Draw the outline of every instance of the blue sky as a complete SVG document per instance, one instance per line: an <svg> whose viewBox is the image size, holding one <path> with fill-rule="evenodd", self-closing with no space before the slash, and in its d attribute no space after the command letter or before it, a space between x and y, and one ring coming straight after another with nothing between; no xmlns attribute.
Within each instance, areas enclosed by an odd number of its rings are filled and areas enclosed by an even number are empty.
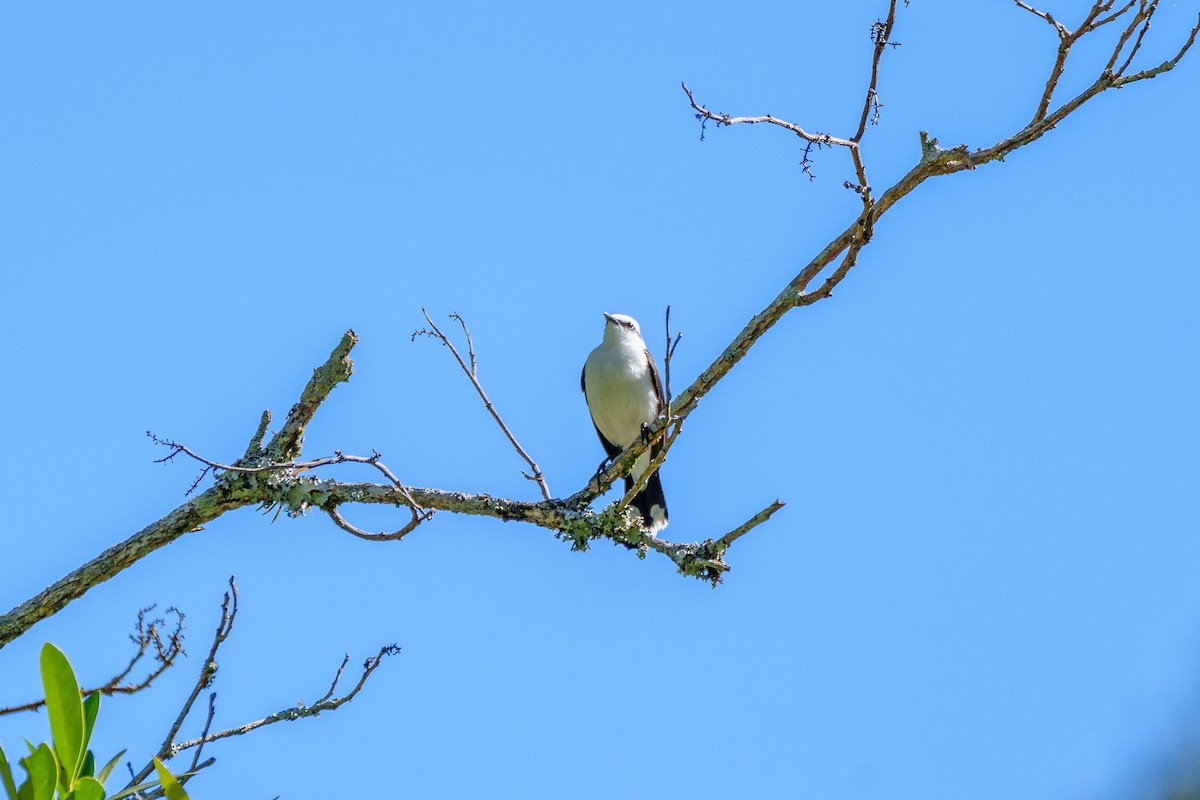
<svg viewBox="0 0 1200 800"><path fill-rule="evenodd" d="M319 516L286 521L238 511L143 560L0 652L0 704L34 696L38 647L54 640L92 683L122 663L136 609L155 602L187 611L191 658L139 698L105 701L97 748L152 752L194 680L230 573L243 590L239 624L221 654L217 726L232 726L323 693L344 651L360 661L386 642L403 646L349 707L210 748L220 762L192 786L192 797L334 797L361 786L417 797L514 797L1117 798L1146 792L1199 747L1200 608L1196 605L1200 274L1193 194L1200 172L1193 125L1197 54L1170 75L1101 97L1008 162L929 182L890 212L833 299L788 315L693 413L663 473L676 540L720 535L778 496L789 506L730 551L733 570L719 589L676 576L667 561L604 545L580 556L538 528L442 515L399 544L358 542ZM678 82L716 110L778 116L832 134L852 134L867 76L870 26L886 3L383 4L9 4L0 10L0 261L6 268L3 508L0 605L7 609L179 504L196 471L188 464L158 465L146 428L222 460L240 455L263 407L282 414L347 327L360 334L354 378L334 392L308 431L306 455L377 450L408 484L534 498L517 459L443 349L408 337L431 314L461 313L473 329L484 385L560 496L580 487L603 456L577 387L580 364L602 334L601 310L634 314L657 343L664 306L685 335L672 368L682 388L858 210L845 153L821 150L808 182L796 138L764 127L699 131ZM918 159L918 130L977 148L1019 129L1031 116L1057 41L1047 25L1011 5L916 1L901 11L881 79L882 120L863 149L876 186L890 185ZM1145 49L1146 64L1174 54L1196 9L1165 2ZM46 735L44 717L0 718L3 744ZM1082 87L1102 52L1084 47L1064 90ZM1062 1L1049 8L1070 23L1087 5ZM383 528L394 518L366 509L354 519Z"/></svg>

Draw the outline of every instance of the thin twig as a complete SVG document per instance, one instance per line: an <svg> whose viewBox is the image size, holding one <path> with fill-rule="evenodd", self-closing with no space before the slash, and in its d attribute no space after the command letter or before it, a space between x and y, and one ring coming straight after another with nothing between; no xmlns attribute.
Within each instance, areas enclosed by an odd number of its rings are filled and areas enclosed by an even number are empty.
<svg viewBox="0 0 1200 800"><path fill-rule="evenodd" d="M1080 35L1082 36L1110 23L1123 15L1140 0L1129 0L1128 3L1117 11L1104 18L1094 21L1082 29ZM1105 11L1112 7L1113 2L1106 2L1107 7L1101 10Z"/></svg>
<svg viewBox="0 0 1200 800"><path fill-rule="evenodd" d="M399 539L433 516L433 511L421 507L413 498L407 488L381 460L381 455L377 450L369 457L349 455L336 450L333 456L301 461L292 461L279 464L271 463L248 467L237 464L228 465L204 457L179 442L159 437L147 430L147 434L156 444L173 449L170 454L159 461L171 459L178 455L183 454L206 465L206 469L217 471L250 474L275 472L294 475L302 471L309 471L322 467L346 463L366 464L374 467L392 483L400 493L412 514L412 520L398 532L377 534L363 531L345 520L335 506L322 506L337 526L359 537L376 541L395 540Z"/></svg>
<svg viewBox="0 0 1200 800"><path fill-rule="evenodd" d="M775 500L760 512L752 517L740 526L720 537L715 543L717 547L726 550L733 542L770 518L777 511L784 507L785 503Z"/></svg>
<svg viewBox="0 0 1200 800"><path fill-rule="evenodd" d="M359 538L370 541L393 541L401 539L417 527L424 518L415 518L402 528L393 532L372 533L359 528L348 522L341 514L337 506L332 505L323 509L337 527Z"/></svg>
<svg viewBox="0 0 1200 800"><path fill-rule="evenodd" d="M197 771L198 766L203 750L204 739L208 736L213 719L215 715L215 701L217 696L217 692L211 692L209 696L209 701L207 714L200 738L202 743L196 748L189 771L193 772Z"/></svg>
<svg viewBox="0 0 1200 800"><path fill-rule="evenodd" d="M1123 16L1138 2L1140 6L1126 30L1118 40L1111 57L1102 74L1109 75L1133 30L1153 13L1158 0L1132 0L1121 8L1105 17L1100 17L1111 10L1115 0L1098 0L1093 4L1084 20L1072 31L1052 18L1048 13L1038 11L1018 0L1017 5L1051 22L1058 32L1060 40L1052 67L1030 125L1045 120L1060 80L1066 69L1066 63L1074 45L1085 35ZM1140 47L1140 35L1134 53ZM1117 76L1125 70L1123 66Z"/></svg>
<svg viewBox="0 0 1200 800"><path fill-rule="evenodd" d="M212 685L217 673L216 653L232 631L238 609L238 592L233 576L229 581L230 591L225 593L220 618L210 650L196 682L175 721L171 726L156 756L161 761L169 760L185 750L196 747L189 772L179 777L181 781L212 764L215 760L200 761L203 748L208 743L231 736L244 734L262 726L276 722L314 716L323 711L333 710L350 701L363 687L366 681L385 657L399 652L399 647L394 644L382 647L378 653L365 661L362 675L352 690L338 699L333 696L349 657L344 658L327 693L311 706L298 705L248 724L214 733L210 732L215 713L216 692L210 692L207 715L200 737L177 742L178 733L201 692ZM149 777L154 768L152 760L138 773L134 775L130 764L131 779L126 789L138 786ZM146 797L155 796L152 791Z"/></svg>
<svg viewBox="0 0 1200 800"><path fill-rule="evenodd" d="M327 692L317 702L317 704L323 703L333 696L337 686L340 681L345 668L349 661L350 656L347 652L338 668Z"/></svg>
<svg viewBox="0 0 1200 800"><path fill-rule="evenodd" d="M851 139L855 142L860 142L865 133L873 108L877 113L880 105L877 92L880 62L885 49L890 45L894 48L898 45L890 41L894 26L896 9L896 0L890 0L888 14L885 21L881 23L877 21L872 30L874 42L870 79L856 133ZM860 182L866 183L864 176L860 175Z"/></svg>
<svg viewBox="0 0 1200 800"><path fill-rule="evenodd" d="M345 695L336 698L330 697L337 684L336 678L330 691L320 700L308 706L302 704L278 711L265 717L239 726L208 734L198 738L177 743L173 746L171 756L187 749L234 736L240 736L270 724L316 716L325 711L332 711L349 702L358 694L371 674L376 670L384 658L399 652L400 648L394 644L382 647L376 655L369 658L364 662L362 674L353 688ZM338 669L339 679L342 668Z"/></svg>
<svg viewBox="0 0 1200 800"><path fill-rule="evenodd" d="M725 114L711 111L697 102L692 92L684 81L681 85L689 100L697 119L714 121L719 125L730 126L740 124L747 124L751 125L765 123L778 126L787 130L808 142L820 145L835 145L856 149L857 143L852 140L835 137L829 134L807 131L798 125L770 115L756 116L743 116L735 117Z"/></svg>
<svg viewBox="0 0 1200 800"><path fill-rule="evenodd" d="M627 508L634 498L644 490L650 480L664 462L668 452L683 429L681 420L676 423L674 428L656 452L652 449L653 454L646 468L638 478L632 482L630 488L617 503L615 509L620 512ZM664 432L669 428L663 428Z"/></svg>
<svg viewBox="0 0 1200 800"><path fill-rule="evenodd" d="M175 607L166 608L165 615L175 615L174 629L163 638L163 628L167 623L163 617L157 617L147 622L146 616L156 607L152 605L139 611L134 631L129 637L138 648L124 668L103 685L80 690L82 698L97 692L105 697L119 694L130 695L148 688L154 680L174 664L177 657L186 654L183 648L183 632L185 615ZM154 651L154 659L157 664L142 680L132 683L122 683L152 647ZM23 704L0 708L0 716L25 711L36 711L46 704L45 698Z"/></svg>
<svg viewBox="0 0 1200 800"><path fill-rule="evenodd" d="M419 335L433 335L449 348L455 359L473 385L488 411L522 459L531 467L532 474L522 473L524 477L537 483L545 500L551 500L552 496L544 476L538 465L523 448L503 420L478 379L476 358L471 337L465 321L456 313L449 314L451 318L457 320L461 326L466 337L468 348L469 366L464 360L449 339L433 322L426 310L422 307L422 314L432 330L419 329L412 334L413 340Z"/></svg>
<svg viewBox="0 0 1200 800"><path fill-rule="evenodd" d="M672 342L670 319L671 306L667 305L665 312L665 324L664 373L664 386L663 386L665 414L669 419L670 416L671 394L671 385L670 380L671 370Z"/></svg>
<svg viewBox="0 0 1200 800"><path fill-rule="evenodd" d="M1140 80L1151 79L1173 69L1193 45L1200 30L1200 14L1198 14L1197 22L1191 29L1188 37L1175 56L1155 67L1146 69L1132 75L1120 77L1114 81L1114 86L1123 86Z"/></svg>
<svg viewBox="0 0 1200 800"><path fill-rule="evenodd" d="M1070 33L1064 25L1056 20L1047 12L1041 11L1030 6L1020 0L1014 0L1017 6L1043 19L1055 28L1061 38L1070 37Z"/></svg>
<svg viewBox="0 0 1200 800"><path fill-rule="evenodd" d="M671 308L668 304L665 314L665 339L664 362L664 399L666 416L670 418L671 398L671 366L674 353L682 338L682 332L677 333L673 341L671 333L670 318Z"/></svg>
<svg viewBox="0 0 1200 800"><path fill-rule="evenodd" d="M1151 23L1151 19L1156 8L1156 6L1150 8L1144 19L1140 27L1133 46L1130 50L1125 60L1115 73L1118 76L1123 75L1140 49L1145 35L1149 30Z"/></svg>
<svg viewBox="0 0 1200 800"><path fill-rule="evenodd" d="M881 105L878 96L878 81L882 54L888 46L896 47L899 43L892 43L891 38L895 22L896 0L890 0L888 13L885 22L876 21L872 29L874 45L872 56L869 85L866 92L858 126L852 140L857 145L850 150L853 165L858 183L854 188L859 195L864 207L864 216L869 218L873 203L872 191L860 145L869 121L874 125L878 122Z"/></svg>
<svg viewBox="0 0 1200 800"><path fill-rule="evenodd" d="M1140 48L1143 38L1149 27L1151 19L1157 7L1157 0L1139 0L1139 7L1118 39L1104 71L1118 77L1123 74ZM1115 65L1136 30L1137 36L1131 49L1121 67L1114 69Z"/></svg>
<svg viewBox="0 0 1200 800"><path fill-rule="evenodd" d="M676 563L681 573L692 575L708 581L715 587L721 581L723 573L731 568L722 560L725 553L734 541L766 521L786 504L775 500L740 526L718 538L690 544L666 542L651 534L644 535L644 542L649 548L668 556Z"/></svg>
<svg viewBox="0 0 1200 800"><path fill-rule="evenodd" d="M224 595L219 622L215 630L211 647L202 665L197 679L188 697L166 735L156 757L163 760L171 756L176 737L200 693L211 685L216 676L217 668L216 653L233 629L238 609L238 591L234 575L228 580L229 590ZM152 761L135 775L126 788L138 785L155 770Z"/></svg>

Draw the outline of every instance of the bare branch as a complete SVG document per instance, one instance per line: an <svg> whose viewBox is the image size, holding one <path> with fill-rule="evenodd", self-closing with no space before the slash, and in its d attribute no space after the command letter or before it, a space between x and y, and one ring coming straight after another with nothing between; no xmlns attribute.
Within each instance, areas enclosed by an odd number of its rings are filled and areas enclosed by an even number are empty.
<svg viewBox="0 0 1200 800"><path fill-rule="evenodd" d="M316 369L302 392L299 400L291 409L282 427L265 447L265 454L274 462L292 460L300 455L304 431L318 408L338 384L347 381L353 372L353 362L349 357L349 353L359 339L353 330L348 330L323 365Z"/></svg>
<svg viewBox="0 0 1200 800"><path fill-rule="evenodd" d="M197 746L189 771L195 773L198 769L199 762L203 751L204 741L208 735L215 715L215 708L216 692L209 693L209 703L205 721L200 738L202 743Z"/></svg>
<svg viewBox="0 0 1200 800"><path fill-rule="evenodd" d="M669 543L649 534L644 538L648 547L666 555L674 561L682 574L694 576L710 582L715 587L721 580L723 573L731 569L723 560L724 554L735 540L769 519L786 504L775 500L740 526L719 538L691 544Z"/></svg>
<svg viewBox="0 0 1200 800"><path fill-rule="evenodd" d="M175 616L174 629L163 634L167 621L159 616L147 622L146 615L154 609L153 605L139 611L134 631L129 637L138 648L124 669L102 685L81 690L81 698L96 693L106 696L134 694L149 687L155 679L172 666L179 655L186 655L183 646L184 614L175 607L168 608L163 614ZM132 683L123 683L141 660L153 648L156 665L142 680ZM23 704L0 709L0 715L26 711L35 711L46 705L44 698Z"/></svg>
<svg viewBox="0 0 1200 800"><path fill-rule="evenodd" d="M179 442L161 438L148 431L147 434L155 443L172 449L166 460L182 454L206 465L206 470L249 474L270 473L292 473L292 478L304 471L311 471L320 467L346 463L358 463L372 465L383 474L399 492L412 514L410 522L401 530L391 533L372 533L364 531L346 521L335 506L323 507L337 526L361 538L378 541L399 539L432 517L433 512L422 508L412 497L408 490L381 460L381 455L377 450L369 457L348 455L336 450L334 456L301 461L292 461L279 464L269 463L251 467L228 465L203 457ZM272 507L284 501L280 497L262 498L262 503L268 507ZM293 516L304 511L289 504L288 509Z"/></svg>
<svg viewBox="0 0 1200 800"><path fill-rule="evenodd" d="M733 116L712 111L698 103L686 83L681 84L695 113L696 118L702 122L713 121L719 126L725 125L769 123L784 128L807 142L801 164L803 170L811 181L815 177L812 172L810 155L812 146L835 145L847 147L850 151L858 182L856 189L862 198L865 208L869 209L871 201L870 185L859 145L869 123L877 124L882 105L878 96L878 85L880 64L883 52L888 46L896 48L900 44L891 40L895 21L896 0L889 0L889 8L885 21L878 20L872 25L871 36L874 45L872 58L869 84L865 94L861 116L855 133L849 140L818 132L809 132L799 125L779 119L771 115L759 116Z"/></svg>
<svg viewBox="0 0 1200 800"><path fill-rule="evenodd" d="M1191 29L1188 37L1175 56L1153 68L1146 69L1132 75L1120 77L1113 83L1117 86L1123 86L1140 80L1151 79L1173 69L1193 45L1200 30L1200 14L1196 23Z"/></svg>
<svg viewBox="0 0 1200 800"><path fill-rule="evenodd" d="M202 529L203 525L230 510L253 501L247 498L232 496L225 486L214 486L120 543L109 548L49 587L0 617L0 648L21 635L39 621L53 615L94 586L112 577L150 553L172 542L184 534Z"/></svg>
<svg viewBox="0 0 1200 800"><path fill-rule="evenodd" d="M342 516L337 506L330 506L324 509L333 522L341 529L357 537L371 541L388 541L399 540L416 528L423 519L415 518L402 528L390 533L372 533L358 528L347 521Z"/></svg>
<svg viewBox="0 0 1200 800"><path fill-rule="evenodd" d="M211 686L217 675L217 651L232 632L238 609L238 592L235 580L232 576L229 580L229 591L225 593L221 609L221 614L210 649L193 688L168 732L156 756L160 760L165 761L188 749L196 748L189 771L179 778L183 780L212 764L214 760L200 761L204 746L210 742L236 735L241 735L268 724L276 722L314 716L324 711L334 710L353 699L385 657L400 652L395 644L382 647L378 654L367 659L363 667L363 672L355 686L343 696L334 698L334 694L350 656L344 658L326 694L311 706L297 705L248 724L214 733L210 732L215 713L216 692L210 692L207 713L200 737L183 741L177 741L178 734L200 694ZM150 776L154 769L152 760L139 773L132 775L126 790L139 786ZM152 791L146 797L155 796Z"/></svg>
<svg viewBox="0 0 1200 800"><path fill-rule="evenodd" d="M229 590L224 595L220 618L214 634L212 643L193 688L169 730L156 756L161 760L170 756L177 735L201 692L211 686L215 679L218 667L216 659L217 651L232 631L238 609L238 591L235 579L232 575L228 580ZM141 771L132 777L126 788L136 786L145 780L154 769L152 761L145 765Z"/></svg>
<svg viewBox="0 0 1200 800"><path fill-rule="evenodd" d="M255 486L239 485L235 480L221 481L122 542L109 548L49 587L0 617L0 648L24 633L39 621L53 615L94 586L114 576L146 555L172 542L184 534L201 530L206 523L233 509L260 502ZM244 461L266 458L275 461L287 460L298 454L304 429L321 403L338 383L347 379L353 367L347 355L358 339L352 331L348 331L323 365L315 370L283 427L259 455L248 451ZM262 441L258 431L265 433L270 415L264 415L251 442Z"/></svg>
<svg viewBox="0 0 1200 800"><path fill-rule="evenodd" d="M181 443L168 439L160 438L147 430L147 436L161 446L172 448L173 452L166 459L183 454L217 471L250 474L274 472L295 472L310 471L317 468L345 463L357 463L371 465L381 472L400 492L405 499L405 503L416 512L424 514L424 510L409 495L406 488L381 460L382 456L378 451L373 451L373 455L369 457L349 455L336 450L334 456L317 458L305 461L291 461L280 463L266 463L251 467L242 466L237 463L229 465L209 459L200 455Z"/></svg>
<svg viewBox="0 0 1200 800"><path fill-rule="evenodd" d="M857 142L818 132L808 132L800 126L769 115L753 117L747 116L734 117L727 114L713 112L698 103L686 83L681 84L698 119L715 121L718 125L730 126L740 124L753 124L765 123L782 127L808 142L820 145L835 145L853 148L857 147Z"/></svg>
<svg viewBox="0 0 1200 800"><path fill-rule="evenodd" d="M1035 123L1044 119L1059 81L1065 69L1065 64L1074 40L1069 36L1060 41L1055 60L1048 77L1031 122Z"/></svg>
<svg viewBox="0 0 1200 800"><path fill-rule="evenodd" d="M597 513L587 507L619 478L629 474L636 462L668 427L684 420L701 400L788 311L828 298L858 260L879 219L926 180L995 162L1043 137L1092 98L1112 88L1155 77L1173 69L1193 45L1200 30L1199 18L1175 57L1147 69L1125 75L1149 34L1148 22L1158 0L1133 0L1114 11L1115 0L1096 1L1076 31L1069 31L1047 15L1020 1L1017 5L1052 24L1060 39L1054 67L1038 99L1034 118L1019 130L987 147L971 150L966 145L944 148L923 131L919 159L898 181L877 196L866 181L856 141L808 131L773 117L733 117L712 112L697 103L685 84L684 90L697 117L720 125L763 122L782 127L804 140L806 156L813 145L836 144L850 149L860 184L851 186L863 197L863 209L845 230L833 237L732 340L704 371L680 394L671 398L670 412L653 421L645 441L640 437L581 489L565 499L553 499L544 488L542 502L522 502L484 495L405 487L395 481L385 484L344 483L288 474L280 465L295 465L304 426L335 384L350 374L349 351L356 339L351 331L314 375L282 429L263 447L269 418L262 419L245 456L222 471L213 487L123 542L113 547L0 618L0 648L89 589L153 551L227 511L249 504L286 508L291 515L315 507L323 510L347 503L381 503L407 506L417 515L432 509L526 522L550 529L580 550L597 538L632 544L645 543L643 532L607 509ZM1112 51L1111 66L1075 96L1054 108L1054 94L1071 48L1080 37L1124 18L1128 22ZM820 287L809 293L808 286L822 275L827 275ZM477 370L460 359L460 364L469 375ZM867 108L876 100L868 92Z"/></svg>
<svg viewBox="0 0 1200 800"><path fill-rule="evenodd" d="M1137 4L1138 8L1116 43L1109 59L1098 80L1111 81L1113 76L1121 77L1140 48L1159 0L1132 0L1106 16L1100 16L1112 10L1115 0L1096 0L1085 18L1075 30L1071 31L1044 12L1037 11L1019 0L1015 0L1018 6L1050 21L1059 33L1060 40L1055 59L1030 125L1030 127L1046 118L1060 79L1065 71L1067 60L1074 45L1084 36L1122 17ZM1114 70L1115 66L1134 32L1138 34L1123 64Z"/></svg>
<svg viewBox="0 0 1200 800"><path fill-rule="evenodd" d="M1130 0L1127 4L1122 7L1108 16L1094 21L1087 25L1080 28L1080 36L1090 33L1095 30L1114 21L1123 15L1136 4L1140 0ZM1114 4L1111 1L1104 3L1100 13L1108 10Z"/></svg>
<svg viewBox="0 0 1200 800"><path fill-rule="evenodd" d="M1150 28L1151 20L1155 7L1151 7L1139 28L1134 44L1123 63L1114 73L1118 76L1123 75L1130 65L1140 48L1145 35Z"/></svg>
<svg viewBox="0 0 1200 800"><path fill-rule="evenodd" d="M347 660L344 660L339 668L330 691L320 700L308 706L302 704L278 711L265 717L239 726L175 744L168 758L192 747L199 747L207 743L230 737L243 735L264 726L284 721L292 721L308 717L314 717L325 711L332 711L349 702L358 694L371 674L376 670L384 658L398 653L401 649L394 644L382 647L376 655L369 658L364 662L363 671L358 681L351 690L341 697L331 697Z"/></svg>
<svg viewBox="0 0 1200 800"><path fill-rule="evenodd" d="M459 314L451 312L450 318L458 321L462 330L467 343L470 367L469 375L473 377L477 377L477 362L473 344L473 340L464 319ZM424 309L421 309L427 320L429 319Z"/></svg>
<svg viewBox="0 0 1200 800"><path fill-rule="evenodd" d="M715 543L718 548L727 549L733 542L770 518L776 512L786 504L776 499L765 508L740 526L721 537Z"/></svg>
<svg viewBox="0 0 1200 800"><path fill-rule="evenodd" d="M1116 42L1109 60L1104 69L1104 73L1110 73L1119 76L1126 70L1139 49L1144 36L1149 29L1150 21L1157 7L1157 0L1139 0L1139 7ZM1137 36L1131 49L1121 67L1114 69L1115 64L1125 49L1128 42L1136 31Z"/></svg>
<svg viewBox="0 0 1200 800"><path fill-rule="evenodd" d="M347 652L338 668L327 692L317 702L318 704L326 701L333 696L346 666L349 662L350 656Z"/></svg>
<svg viewBox="0 0 1200 800"><path fill-rule="evenodd" d="M469 365L463 360L458 351L446 336L431 319L426 310L422 307L422 313L432 330L418 330L413 333L412 338L422 334L434 336L447 346L481 398L486 408L520 456L531 467L532 475L523 473L524 477L537 483L545 500L550 500L552 496L543 474L537 464L523 448L503 420L478 380L476 358L471 337L465 322L458 314L453 313L449 316L460 323L468 342Z"/></svg>
<svg viewBox="0 0 1200 800"><path fill-rule="evenodd" d="M574 549L586 551L588 540L606 539L642 550L646 535L639 522L623 515L629 496L598 513L586 510L587 505L623 474L620 469L632 469L632 463L646 448L646 444L637 444L618 457L618 464L607 471L614 474L603 490L595 490L593 481L578 494L565 500L554 499L537 503L433 489L364 483L346 483L297 476L298 471L348 461L374 463L378 456L366 458L337 453L334 457L252 467L227 466L195 454L185 446L163 439L163 445L179 448L179 452L221 470L249 473L277 472L275 502L286 503L289 515L297 515L314 506L327 512L338 527L364 539L382 541L402 538L413 526L391 534L366 532L346 521L335 509L346 503L363 503L403 505L425 509L423 519L436 510L530 523L554 531L556 536L570 541ZM682 426L678 424L633 490L634 495L661 465ZM655 550L667 554L678 552L674 543L656 539ZM684 574L710 579L711 575L698 567ZM650 441L662 436L662 429L653 427Z"/></svg>
<svg viewBox="0 0 1200 800"><path fill-rule="evenodd" d="M1066 27L1056 20L1047 12L1041 11L1030 6L1020 0L1014 0L1017 6L1043 19L1056 29L1060 37L1064 39L1070 36L1070 33Z"/></svg>
<svg viewBox="0 0 1200 800"><path fill-rule="evenodd" d="M837 269L826 279L820 288L812 292L801 292L797 305L806 306L832 295L832 290L856 264L858 254L862 247L869 242L870 238L867 232L867 224L865 219L862 223L862 234L852 239L846 250L841 262Z"/></svg>
<svg viewBox="0 0 1200 800"><path fill-rule="evenodd" d="M670 322L671 306L667 305L665 313L665 337L664 360L664 395L665 415L670 418L671 390L671 364L674 352L682 337L682 333L677 334L673 343Z"/></svg>
<svg viewBox="0 0 1200 800"><path fill-rule="evenodd" d="M922 133L923 148L920 162L884 193L852 224L828 243L788 284L766 308L752 319L705 371L674 401L673 414L682 419L691 413L699 399L733 368L756 342L791 308L807 305L828 296L857 260L857 251L869 241L865 236L877 220L901 199L930 177L974 169L979 165L1002 159L1010 153L1039 139L1086 102L1111 87L1172 70L1194 41L1200 25L1199 21L1177 56L1154 69L1119 79L1103 74L1088 88L1053 111L1039 112L1034 121L1014 134L990 147L972 152L964 145L948 149L937 147L937 140ZM604 492L626 463L632 463L646 448L636 440L611 466L568 502L583 500L594 491ZM856 248L817 292L806 294L806 286L851 246ZM1089 26L1094 29L1107 20L1098 17L1111 9L1111 1L1094 5L1081 30ZM1053 76L1043 96L1047 101L1057 81ZM651 428L651 438L666 423L660 418Z"/></svg>
<svg viewBox="0 0 1200 800"><path fill-rule="evenodd" d="M875 46L873 53L870 79L858 127L852 141L860 142L865 132L873 111L876 123L878 118L879 103L877 91L880 61L884 50L890 45L894 47L899 45L890 41L895 22L896 0L890 0L888 14L884 22L877 21L872 28L872 38ZM863 175L859 175L860 182L865 185L866 181Z"/></svg>
<svg viewBox="0 0 1200 800"><path fill-rule="evenodd" d="M658 448L648 463L647 467L637 479L633 481L629 489L617 503L615 509L619 512L623 512L637 495L643 491L651 478L659 469L664 462L668 452L681 432L682 428L682 421L678 421L674 429L666 438L662 446ZM668 429L664 427L664 434Z"/></svg>

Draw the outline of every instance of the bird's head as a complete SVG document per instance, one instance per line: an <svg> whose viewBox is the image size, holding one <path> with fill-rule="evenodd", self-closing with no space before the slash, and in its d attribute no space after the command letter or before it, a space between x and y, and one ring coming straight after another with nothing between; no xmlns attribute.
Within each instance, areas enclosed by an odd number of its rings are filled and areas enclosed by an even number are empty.
<svg viewBox="0 0 1200 800"><path fill-rule="evenodd" d="M606 323L604 334L605 341L619 342L629 339L641 340L640 328L636 320L629 316L621 314L612 314L604 312Z"/></svg>

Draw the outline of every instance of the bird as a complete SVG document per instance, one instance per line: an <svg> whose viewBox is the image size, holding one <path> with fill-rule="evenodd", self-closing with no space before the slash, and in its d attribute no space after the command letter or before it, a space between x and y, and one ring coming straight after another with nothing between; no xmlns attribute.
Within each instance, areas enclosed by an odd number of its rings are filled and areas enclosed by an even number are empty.
<svg viewBox="0 0 1200 800"><path fill-rule="evenodd" d="M658 416L664 405L664 394L657 367L641 335L638 322L629 315L604 313L605 323L602 343L588 354L581 375L581 387L594 425L606 454L606 461L616 457L642 433L645 426ZM668 519L666 503L660 478L658 471L651 476L643 490L629 504L641 514L643 527L655 533L666 527ZM631 474L624 477L626 494L647 468L651 457L658 452L661 445L655 445L635 462Z"/></svg>

